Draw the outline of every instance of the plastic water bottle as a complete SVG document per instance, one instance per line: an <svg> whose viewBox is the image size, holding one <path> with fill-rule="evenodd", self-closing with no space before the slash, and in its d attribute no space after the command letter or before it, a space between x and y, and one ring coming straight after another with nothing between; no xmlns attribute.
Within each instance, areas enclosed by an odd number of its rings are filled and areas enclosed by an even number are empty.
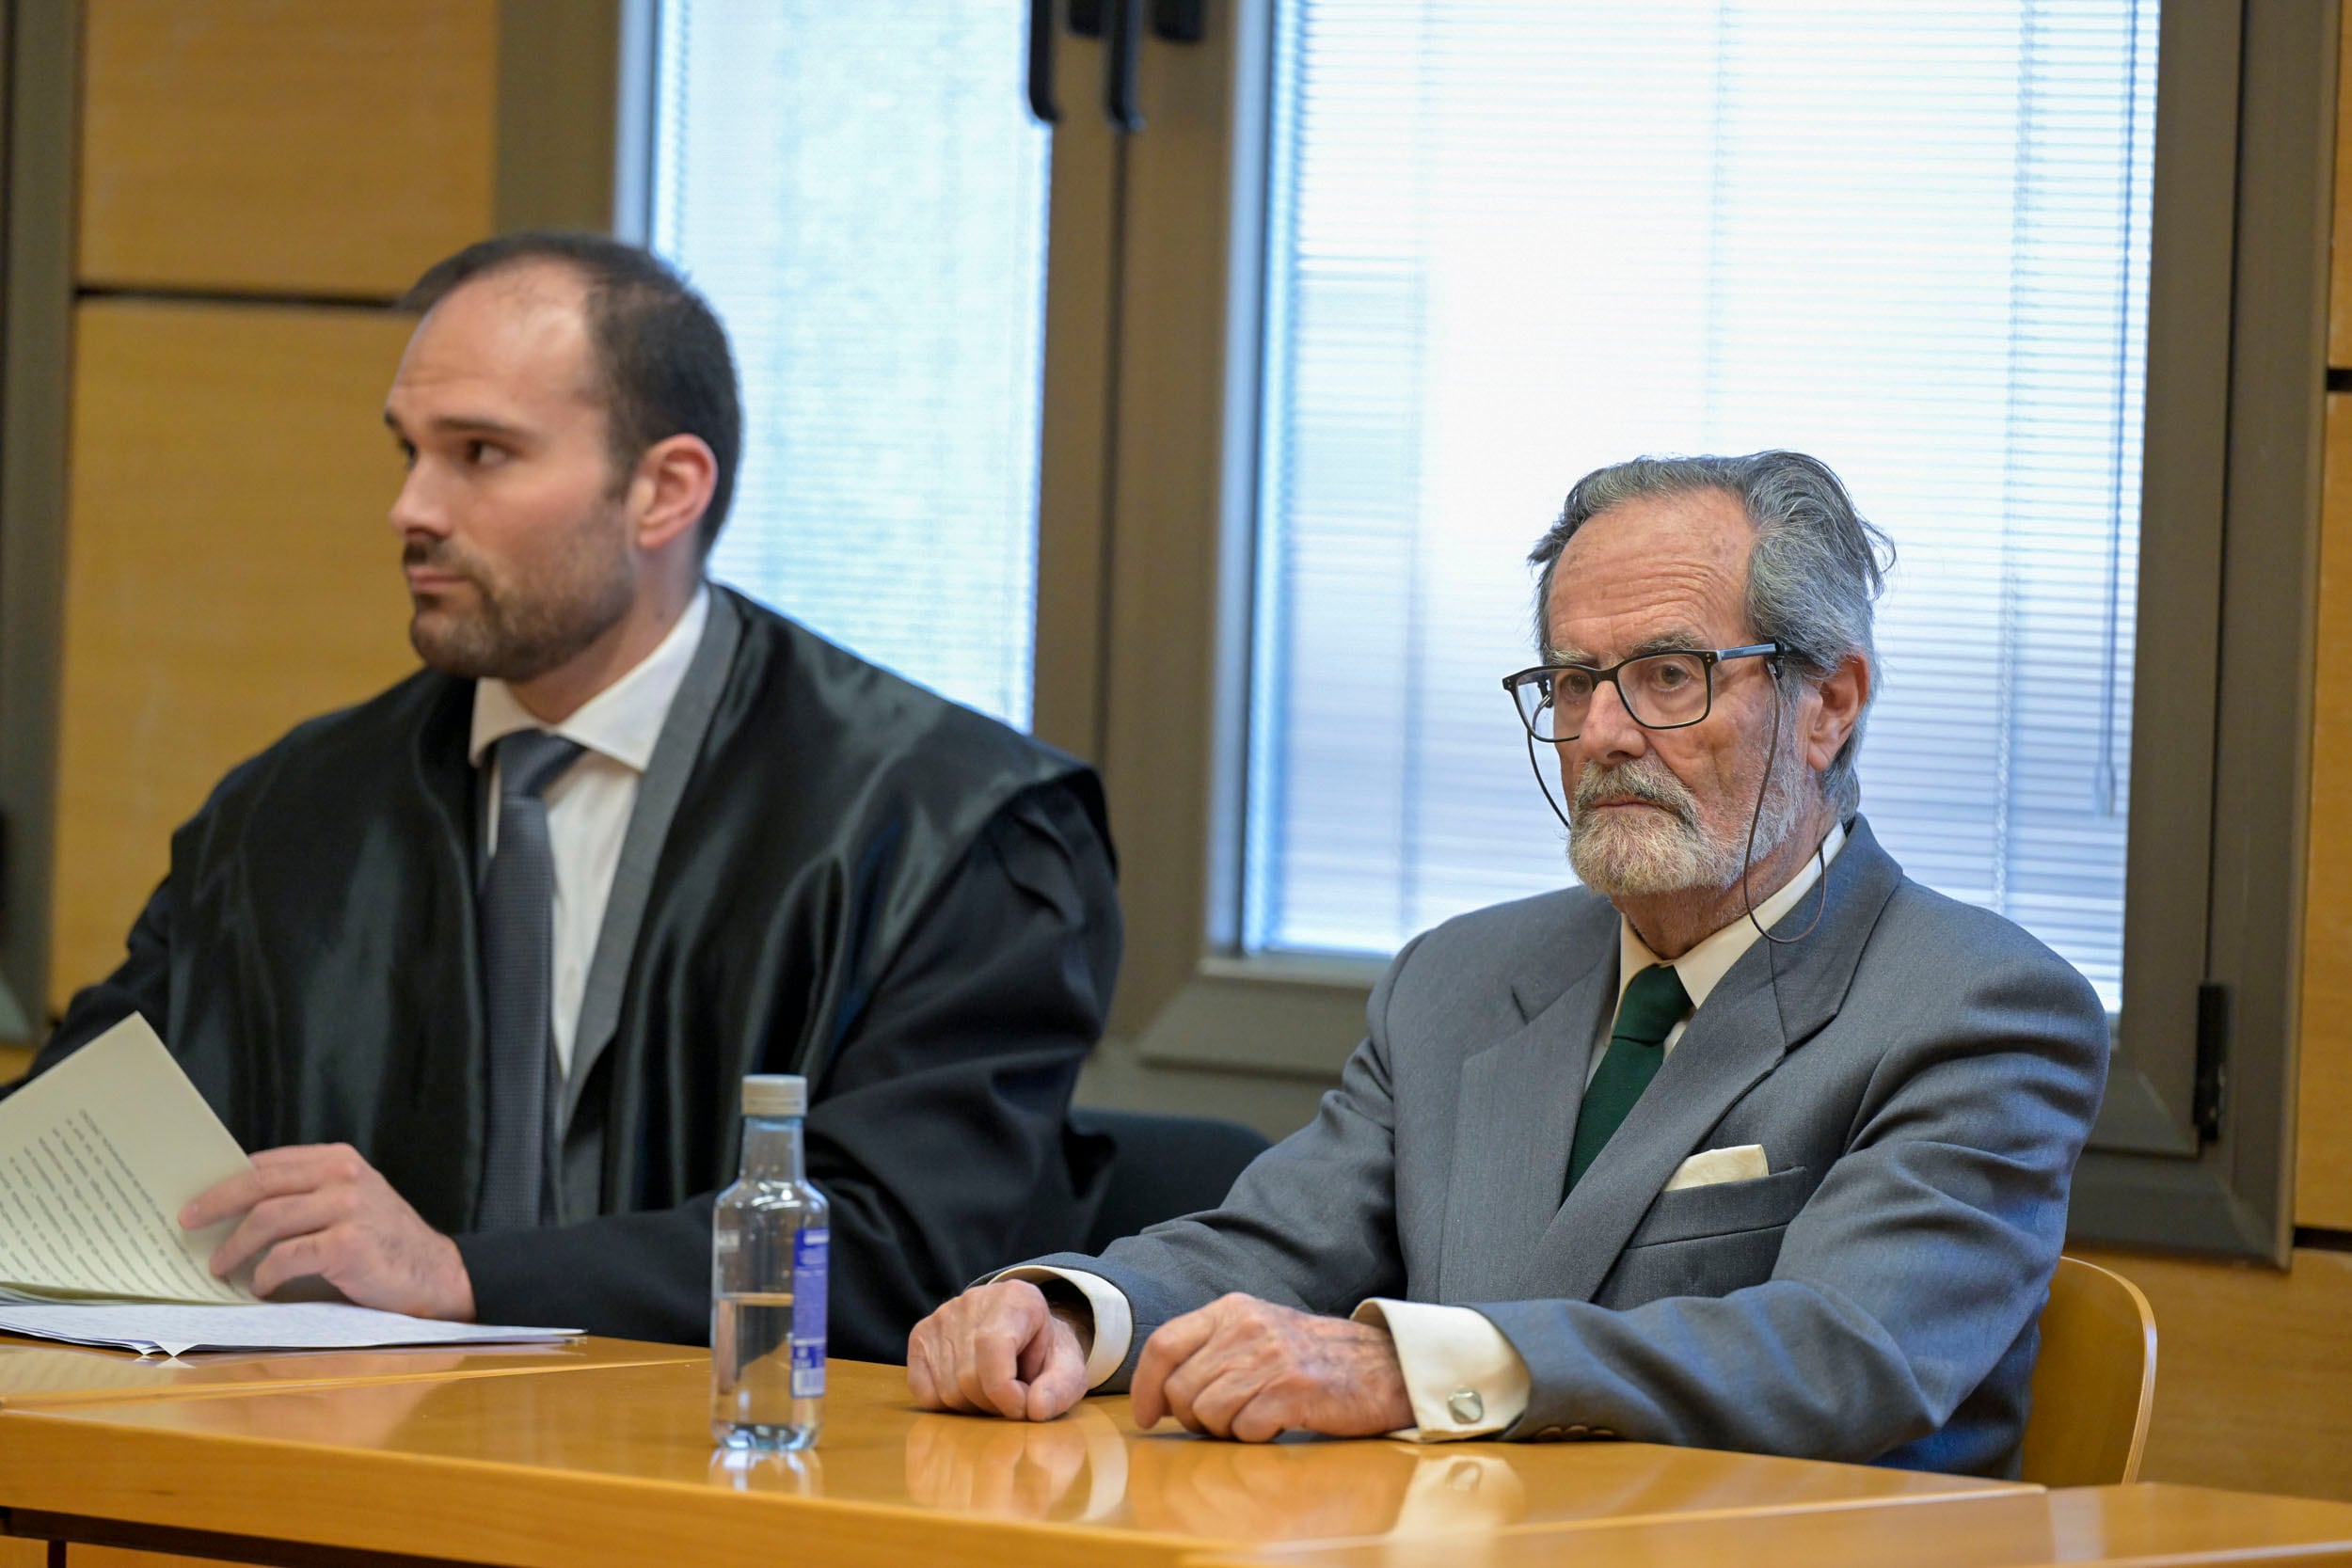
<svg viewBox="0 0 2352 1568"><path fill-rule="evenodd" d="M803 1121L807 1100L805 1079L796 1076L756 1075L744 1078L742 1149L739 1180L717 1198L713 1223L712 1433L725 1448L787 1450L808 1448L818 1437L825 1376L829 1203L805 1179Z"/></svg>

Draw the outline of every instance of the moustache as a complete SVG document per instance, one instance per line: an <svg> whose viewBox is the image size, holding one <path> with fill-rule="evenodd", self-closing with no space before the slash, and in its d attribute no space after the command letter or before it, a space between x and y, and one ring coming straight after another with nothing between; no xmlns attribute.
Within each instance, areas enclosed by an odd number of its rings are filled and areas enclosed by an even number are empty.
<svg viewBox="0 0 2352 1568"><path fill-rule="evenodd" d="M421 567L478 583L480 578L462 554L444 542L433 545L421 540L410 540L405 544L402 556L402 568Z"/></svg>
<svg viewBox="0 0 2352 1568"><path fill-rule="evenodd" d="M1588 766L1579 777L1571 802L1571 817L1581 817L1604 798L1629 798L1666 811L1687 825L1695 820L1695 800L1682 783L1654 758L1645 758L1613 767Z"/></svg>

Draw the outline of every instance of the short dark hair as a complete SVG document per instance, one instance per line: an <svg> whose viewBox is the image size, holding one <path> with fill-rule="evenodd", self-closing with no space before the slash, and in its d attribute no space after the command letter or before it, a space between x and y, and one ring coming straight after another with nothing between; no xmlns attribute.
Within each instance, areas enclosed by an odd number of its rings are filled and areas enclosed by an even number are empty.
<svg viewBox="0 0 2352 1568"><path fill-rule="evenodd" d="M707 302L667 263L648 251L601 234L536 230L502 235L476 243L429 267L402 297L400 308L421 315L469 281L541 261L569 267L586 285L586 314L597 388L607 410L610 450L617 474L627 475L649 446L677 434L694 435L709 445L717 466L712 497L697 526L699 549L707 556L729 510L740 456L742 418L735 367L724 330Z"/></svg>

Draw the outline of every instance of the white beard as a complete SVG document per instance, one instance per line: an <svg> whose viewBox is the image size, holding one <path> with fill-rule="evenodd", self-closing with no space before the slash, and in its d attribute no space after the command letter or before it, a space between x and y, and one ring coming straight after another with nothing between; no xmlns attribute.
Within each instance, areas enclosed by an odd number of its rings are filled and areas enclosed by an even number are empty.
<svg viewBox="0 0 2352 1568"><path fill-rule="evenodd" d="M1570 806L1569 861L1581 882L1610 900L1719 891L1732 886L1754 858L1768 858L1788 840L1799 815L1804 770L1792 744L1775 756L1751 852L1744 825L1722 841L1702 827L1694 795L1653 754L1613 768L1588 767L1578 780ZM1597 815L1593 802L1604 796L1632 796L1658 809L1618 808Z"/></svg>

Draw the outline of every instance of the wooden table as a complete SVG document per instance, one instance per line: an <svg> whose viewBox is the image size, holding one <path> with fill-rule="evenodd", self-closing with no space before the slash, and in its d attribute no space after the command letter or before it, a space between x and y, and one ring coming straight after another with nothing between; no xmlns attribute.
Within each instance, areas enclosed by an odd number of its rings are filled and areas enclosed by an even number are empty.
<svg viewBox="0 0 2352 1568"><path fill-rule="evenodd" d="M419 1348L309 1354L198 1354L175 1360L64 1345L0 1334L0 1410L72 1407L165 1399L249 1394L338 1386L361 1386L558 1371L674 1361L707 1366L707 1353L697 1348L589 1337L557 1345ZM72 1551L71 1568L178 1568L195 1560L114 1553L101 1547ZM0 1568L41 1568L48 1555L37 1541L0 1540Z"/></svg>
<svg viewBox="0 0 2352 1568"><path fill-rule="evenodd" d="M322 1546L377 1557L570 1567L584 1562L832 1563L1177 1563L1196 1553L1288 1541L1590 1526L1597 1523L1983 1504L2037 1490L1958 1478L1634 1444L1526 1445L1294 1441L1258 1448L1135 1429L1124 1399L1092 1400L1064 1420L1038 1426L915 1412L898 1369L834 1362L820 1448L806 1455L748 1458L714 1452L707 1431L707 1366L697 1361L596 1368L563 1376L473 1377L0 1411L0 1502L17 1534L173 1551L211 1550L251 1561L318 1562Z"/></svg>
<svg viewBox="0 0 2352 1568"><path fill-rule="evenodd" d="M1894 1508L1867 1508L1746 1517L1704 1517L1559 1529L1537 1527L1508 1532L1478 1544L1474 1568L1549 1568L1572 1560L1576 1568L2035 1568L2054 1564L2352 1563L2352 1505L2171 1485L2145 1484L2076 1489ZM1467 1568L1459 1542L1391 1541L1200 1556L1191 1568Z"/></svg>
<svg viewBox="0 0 2352 1568"><path fill-rule="evenodd" d="M572 1370L674 1362L707 1367L707 1352L695 1348L592 1337L558 1344L418 1348L330 1353L196 1354L180 1359L148 1357L0 1335L0 1410L22 1410L129 1402L166 1398L278 1392L299 1389Z"/></svg>

